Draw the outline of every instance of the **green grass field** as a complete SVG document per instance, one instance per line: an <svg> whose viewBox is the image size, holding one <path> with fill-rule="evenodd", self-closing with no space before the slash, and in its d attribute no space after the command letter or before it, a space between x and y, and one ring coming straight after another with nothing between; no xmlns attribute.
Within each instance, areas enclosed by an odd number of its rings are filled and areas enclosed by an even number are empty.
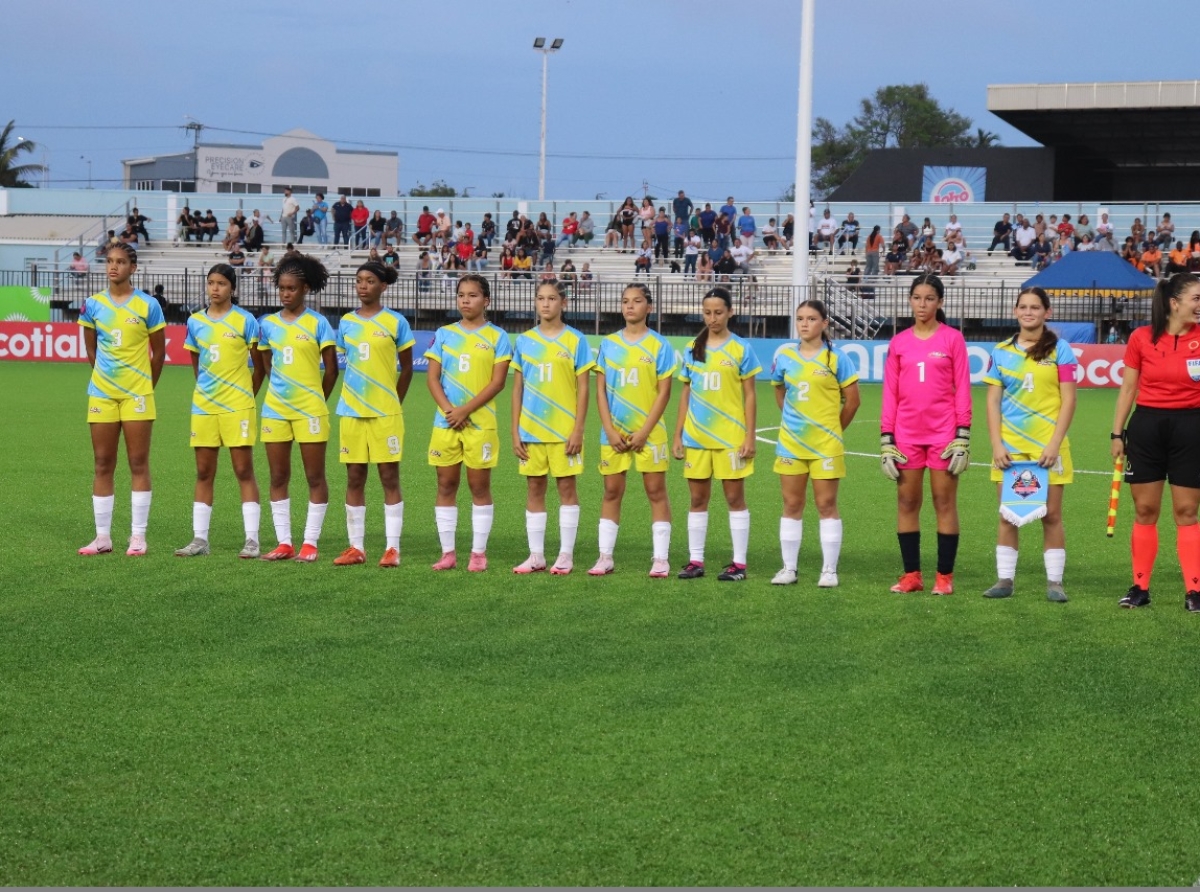
<svg viewBox="0 0 1200 892"><path fill-rule="evenodd" d="M433 474L424 462L432 405L417 375L407 413L406 522L400 571L329 564L344 545L343 474L330 450L331 504L318 566L236 561L242 526L229 465L221 466L210 557L183 562L170 552L190 539L193 458L186 442L190 372L168 368L159 387L153 458L155 489L147 559L76 557L74 549L91 539L91 453L84 422L84 365L0 364L5 434L0 542L0 883L23 885L874 885L1191 885L1200 874L1200 781L1190 749L1200 733L1196 617L1184 613L1172 532L1164 528L1152 609L1121 612L1115 602L1128 585L1128 495L1116 540L1103 537L1108 475L1082 475L1066 495L1068 605L1043 600L1040 530L1025 530L1016 597L998 603L978 596L994 577L995 492L980 467L962 483L963 537L953 598L887 593L899 570L892 491L871 457L852 457L840 497L846 532L838 590L818 591L819 551L811 506L797 587L770 587L778 557L778 486L765 451L748 489L753 522L748 582L648 580L649 514L632 480L613 577L515 578L507 570L524 557L523 484L507 454L494 478L498 514L487 574L434 574ZM1083 391L1073 438L1076 467L1105 472L1113 392ZM600 476L585 475L578 564L594 560ZM878 388L869 387L848 448L871 453L877 443ZM685 486L673 474L673 565L685 560ZM379 488L371 484L367 546L374 561L383 547ZM713 507L708 562L729 556L724 507ZM129 530L128 473L120 472L114 533L120 543ZM988 461L981 392L977 395L976 461ZM927 505L926 568L933 566L933 515ZM760 427L778 423L766 386ZM295 524L301 529L304 497L294 480ZM547 549L558 543L553 507Z"/></svg>

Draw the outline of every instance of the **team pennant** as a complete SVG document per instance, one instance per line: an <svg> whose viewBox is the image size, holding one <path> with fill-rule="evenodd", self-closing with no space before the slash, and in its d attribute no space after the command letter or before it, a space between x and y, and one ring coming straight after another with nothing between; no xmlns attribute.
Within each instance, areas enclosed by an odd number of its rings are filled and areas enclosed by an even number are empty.
<svg viewBox="0 0 1200 892"><path fill-rule="evenodd" d="M1001 487L1000 515L1007 521L1018 527L1046 516L1049 485L1049 470L1031 461L1013 462L1005 471Z"/></svg>

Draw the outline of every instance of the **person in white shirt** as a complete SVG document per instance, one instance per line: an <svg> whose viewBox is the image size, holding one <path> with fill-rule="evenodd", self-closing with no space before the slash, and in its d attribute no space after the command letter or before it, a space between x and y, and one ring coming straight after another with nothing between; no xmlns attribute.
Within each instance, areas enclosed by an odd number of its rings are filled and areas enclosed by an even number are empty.
<svg viewBox="0 0 1200 892"><path fill-rule="evenodd" d="M685 276L689 274L695 276L698 256L702 243L702 239L694 229L689 229L688 234L684 241L684 261L683 272Z"/></svg>
<svg viewBox="0 0 1200 892"><path fill-rule="evenodd" d="M942 252L941 261L941 267L940 271L942 275L955 275L959 270L963 257L959 251L956 244L952 243Z"/></svg>
<svg viewBox="0 0 1200 892"><path fill-rule="evenodd" d="M1035 239L1034 229L1028 225L1027 221L1022 221L1022 224L1017 227L1014 232L1015 244L1013 249L1010 253L1016 260L1021 261L1029 260L1031 255L1031 248Z"/></svg>
<svg viewBox="0 0 1200 892"><path fill-rule="evenodd" d="M961 245L965 244L962 233L962 225L958 221L957 215L952 213L949 218L944 230L944 240L949 245Z"/></svg>
<svg viewBox="0 0 1200 892"><path fill-rule="evenodd" d="M755 256L753 249L746 245L744 245L740 239L735 239L731 254L739 270L746 275L750 275L750 262Z"/></svg>
<svg viewBox="0 0 1200 892"><path fill-rule="evenodd" d="M282 242L286 243L296 241L298 237L297 224L297 215L299 211L299 203L293 196L291 189L285 189L281 212Z"/></svg>
<svg viewBox="0 0 1200 892"><path fill-rule="evenodd" d="M838 230L838 223L832 218L830 210L826 209L821 220L817 223L815 248L819 250L823 242L827 242L829 246L829 253L832 254L834 246L834 240Z"/></svg>
<svg viewBox="0 0 1200 892"><path fill-rule="evenodd" d="M1096 225L1096 235L1095 248L1099 250L1104 250L1115 251L1116 249L1113 239L1114 227L1110 220L1108 212L1101 212L1100 216L1100 220Z"/></svg>

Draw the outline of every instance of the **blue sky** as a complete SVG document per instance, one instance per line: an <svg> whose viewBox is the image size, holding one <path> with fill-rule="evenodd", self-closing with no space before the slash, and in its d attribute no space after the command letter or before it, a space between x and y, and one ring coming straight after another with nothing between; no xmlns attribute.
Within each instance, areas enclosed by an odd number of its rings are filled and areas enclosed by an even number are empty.
<svg viewBox="0 0 1200 892"><path fill-rule="evenodd" d="M531 48L534 36L564 37L564 49L550 58L547 198L639 195L643 179L660 196L683 186L694 196L773 200L793 181L799 38L799 0L521 0L432 4L409 0L356 4L263 0L242 4L131 1L116 7L58 0L4 0L3 82L0 121L17 120L17 134L44 144L52 186L84 186L90 158L96 185L116 185L120 159L189 149L192 140L180 128L188 114L208 126L207 142L251 142L298 126L347 146L370 144L400 152L399 188L440 178L473 194L536 197L542 57ZM1083 8L973 2L920 6L818 0L816 21L814 112L841 124L855 113L859 99L885 84L925 81L938 99L1015 146L1032 143L986 110L986 86L993 83L1195 78L1187 29L1157 27L1152 53L1137 52L1106 2Z"/></svg>

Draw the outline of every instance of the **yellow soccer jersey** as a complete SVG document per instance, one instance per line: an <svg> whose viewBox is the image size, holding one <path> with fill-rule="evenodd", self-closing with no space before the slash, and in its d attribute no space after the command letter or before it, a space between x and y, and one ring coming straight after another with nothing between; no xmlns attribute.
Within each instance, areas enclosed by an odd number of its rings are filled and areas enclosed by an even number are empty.
<svg viewBox="0 0 1200 892"><path fill-rule="evenodd" d="M812 359L804 359L797 344L785 344L775 355L771 377L774 385L786 388L780 431L776 451L777 457L809 460L828 458L844 454L843 433L840 421L843 388L857 381L859 376L853 361L837 347L822 350Z"/></svg>
<svg viewBox="0 0 1200 892"><path fill-rule="evenodd" d="M234 306L219 320L212 320L205 311L194 313L188 320L184 348L199 355L199 368L193 397L192 414L201 415L221 414L256 408L251 371L249 367L250 351L259 339L257 320L240 307Z"/></svg>
<svg viewBox="0 0 1200 892"><path fill-rule="evenodd" d="M337 346L346 359L341 395L336 411L339 416L365 418L380 417L402 414L402 408L397 394L398 368L397 353L410 348L416 343L405 316L383 307L375 316L366 319L354 311L342 317L337 334Z"/></svg>
<svg viewBox="0 0 1200 892"><path fill-rule="evenodd" d="M1009 339L997 345L993 350L989 367L983 378L985 384L1001 387L1002 441L1010 452L1038 456L1052 438L1061 406L1061 382L1074 382L1077 360L1069 345L1060 340L1054 353L1037 364L1027 356L1026 351L1016 345ZM1063 449L1069 448L1069 442L1064 438Z"/></svg>
<svg viewBox="0 0 1200 892"><path fill-rule="evenodd" d="M518 337L513 352L513 364L522 376L523 389L518 434L523 443L561 443L566 441L574 429L579 389L577 376L593 368L590 347L582 334L570 326L566 326L556 337L550 338L534 328Z"/></svg>
<svg viewBox="0 0 1200 892"><path fill-rule="evenodd" d="M475 330L464 329L459 322L438 329L433 342L425 354L426 358L441 364L440 382L446 396L454 407L464 405L485 389L491 381L495 363L511 361L512 350L509 338L504 331L489 322ZM493 399L472 415L471 425L477 429L497 430L496 410ZM450 427L439 410L435 415L434 426L441 429Z"/></svg>
<svg viewBox="0 0 1200 892"><path fill-rule="evenodd" d="M153 394L153 385L148 347L149 335L165 327L166 323L160 306L156 300L142 291L136 290L123 301L113 301L107 290L93 295L85 300L79 316L79 325L96 331L96 359L88 387L88 395L117 400Z"/></svg>
<svg viewBox="0 0 1200 892"><path fill-rule="evenodd" d="M687 348L678 378L691 386L682 440L685 447L707 449L733 449L742 446L746 435L746 420L741 381L759 374L761 368L749 343L730 332L728 340L719 347L706 349L704 362L694 360L691 345Z"/></svg>
<svg viewBox="0 0 1200 892"><path fill-rule="evenodd" d="M335 334L324 316L308 308L294 322L286 322L277 312L264 317L259 322L260 339L258 350L272 352L272 365L269 386L261 417L293 421L329 414L322 388L321 353L327 347L336 346Z"/></svg>
<svg viewBox="0 0 1200 892"><path fill-rule="evenodd" d="M675 350L655 332L649 330L640 340L630 343L620 331L605 338L599 349L596 363L597 369L604 377L604 386L614 427L623 434L633 434L644 425L657 398L659 381L673 376L678 368ZM666 427L660 418L652 438L659 440L666 439ZM606 432L601 428L601 445L610 445Z"/></svg>

